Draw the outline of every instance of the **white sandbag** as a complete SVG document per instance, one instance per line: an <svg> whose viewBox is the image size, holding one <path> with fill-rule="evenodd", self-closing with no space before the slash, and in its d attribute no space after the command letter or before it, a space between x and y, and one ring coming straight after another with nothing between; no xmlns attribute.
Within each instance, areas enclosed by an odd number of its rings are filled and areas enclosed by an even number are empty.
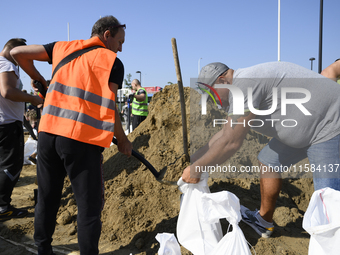
<svg viewBox="0 0 340 255"><path fill-rule="evenodd" d="M321 189L314 192L311 199L303 220L303 228L311 235L308 254L311 255L332 255L339 254L340 234L340 219L339 215L340 209L340 191L329 188Z"/></svg>
<svg viewBox="0 0 340 255"><path fill-rule="evenodd" d="M202 213L201 195L204 193L211 193L207 183L208 175L203 174L199 183L193 184L186 183L180 178L178 182L179 189L183 194L181 200L181 206L177 224L177 237L180 244L195 255L208 255L214 248L222 238L223 234L219 220L215 222L206 222L199 217Z"/></svg>
<svg viewBox="0 0 340 255"><path fill-rule="evenodd" d="M24 164L30 164L34 165L34 163L29 160L28 159L29 156L33 154L33 153L37 151L37 141L32 138L30 135L25 143L24 148Z"/></svg>
<svg viewBox="0 0 340 255"><path fill-rule="evenodd" d="M174 234L170 233L158 233L155 238L160 243L160 247L158 251L158 255L181 255L181 252L180 247Z"/></svg>
<svg viewBox="0 0 340 255"><path fill-rule="evenodd" d="M200 216L207 222L212 223L217 221L225 217L232 226L232 231L228 232L219 242L209 254L210 255L229 255L233 254L238 255L251 255L251 252L249 248L248 243L241 229L238 224L241 220L240 205L238 197L232 193L225 191L214 193L207 194L209 193L202 194L201 199L203 211L203 215Z"/></svg>

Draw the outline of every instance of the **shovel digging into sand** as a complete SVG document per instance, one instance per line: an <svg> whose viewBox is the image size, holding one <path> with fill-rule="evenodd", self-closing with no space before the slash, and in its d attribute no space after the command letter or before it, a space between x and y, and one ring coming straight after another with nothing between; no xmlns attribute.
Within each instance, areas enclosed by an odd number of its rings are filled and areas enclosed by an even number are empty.
<svg viewBox="0 0 340 255"><path fill-rule="evenodd" d="M147 167L151 172L154 176L157 181L163 184L177 186L177 182L173 181L170 181L162 180L161 174L142 156L138 153L136 151L132 150L132 155ZM46 91L41 83L37 81L34 81L35 86L37 87L39 91L43 96L44 98L46 95ZM117 139L114 137L113 136L112 142L116 145L117 145Z"/></svg>
<svg viewBox="0 0 340 255"><path fill-rule="evenodd" d="M171 185L177 186L177 182L173 181L169 181L163 180L162 179L160 172L157 171L146 159L137 152L133 150L132 151L132 156L133 156L146 166L151 172L154 176L156 180L162 184ZM117 145L117 139L114 137L113 136L112 142L116 145Z"/></svg>

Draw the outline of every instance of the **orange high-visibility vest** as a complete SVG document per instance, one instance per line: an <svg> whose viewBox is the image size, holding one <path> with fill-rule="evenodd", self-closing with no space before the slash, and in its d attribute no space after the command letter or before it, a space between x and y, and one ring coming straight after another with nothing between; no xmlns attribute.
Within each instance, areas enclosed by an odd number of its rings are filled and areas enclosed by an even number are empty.
<svg viewBox="0 0 340 255"><path fill-rule="evenodd" d="M86 53L68 63L57 71L52 79L46 95L43 112L39 126L39 132L45 132L73 139L79 141L103 147L110 147L114 133L115 113L116 108L115 101L116 96L109 88L109 77L117 54L110 50L105 48L97 48ZM105 46L97 36L87 40L79 40L68 42L57 42L53 49L53 70L64 57L75 51L97 45Z"/></svg>

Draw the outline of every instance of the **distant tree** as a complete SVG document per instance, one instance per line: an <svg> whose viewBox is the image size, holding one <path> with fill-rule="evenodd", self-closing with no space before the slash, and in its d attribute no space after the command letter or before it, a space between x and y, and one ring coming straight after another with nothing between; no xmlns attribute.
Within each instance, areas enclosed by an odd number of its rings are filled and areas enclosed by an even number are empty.
<svg viewBox="0 0 340 255"><path fill-rule="evenodd" d="M172 85L173 83L169 81L168 84L168 85Z"/></svg>
<svg viewBox="0 0 340 255"><path fill-rule="evenodd" d="M131 79L132 75L130 73L126 75L126 79L124 79L125 87L131 89L132 89L131 83Z"/></svg>

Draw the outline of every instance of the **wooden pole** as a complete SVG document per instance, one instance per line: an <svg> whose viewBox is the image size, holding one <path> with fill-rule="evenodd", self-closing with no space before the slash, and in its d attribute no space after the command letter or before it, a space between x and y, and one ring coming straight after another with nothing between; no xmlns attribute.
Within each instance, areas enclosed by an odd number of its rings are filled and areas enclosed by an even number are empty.
<svg viewBox="0 0 340 255"><path fill-rule="evenodd" d="M187 130L186 111L184 93L184 92L181 73L178 55L176 40L177 39L173 38L171 39L173 52L175 65L177 77L179 91L180 97L181 109L182 119L183 139L183 147L184 153L186 156L188 160L189 158L188 147Z"/></svg>

